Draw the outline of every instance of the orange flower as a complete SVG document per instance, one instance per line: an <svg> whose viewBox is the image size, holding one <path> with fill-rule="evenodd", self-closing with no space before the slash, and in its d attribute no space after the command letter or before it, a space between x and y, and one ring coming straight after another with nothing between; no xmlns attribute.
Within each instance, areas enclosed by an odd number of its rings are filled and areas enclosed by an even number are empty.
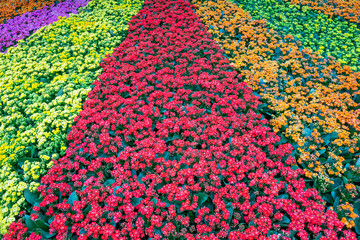
<svg viewBox="0 0 360 240"><path fill-rule="evenodd" d="M6 20L14 17L15 16L20 15L27 12L33 11L37 9L43 8L45 6L49 6L53 4L57 0L49 0L45 1L39 0L29 0L25 1L15 0L7 0L5 1L0 1L0 24L4 22L4 20Z"/></svg>

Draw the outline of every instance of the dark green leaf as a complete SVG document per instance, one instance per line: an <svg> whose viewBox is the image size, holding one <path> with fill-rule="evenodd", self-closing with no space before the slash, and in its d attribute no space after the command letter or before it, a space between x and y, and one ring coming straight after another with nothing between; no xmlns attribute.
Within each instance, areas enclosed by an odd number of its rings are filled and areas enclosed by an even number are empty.
<svg viewBox="0 0 360 240"><path fill-rule="evenodd" d="M330 193L326 193L322 195L322 199L326 202L333 204L334 202L334 200L331 194Z"/></svg>
<svg viewBox="0 0 360 240"><path fill-rule="evenodd" d="M308 137L312 135L311 134L312 132L310 128L305 128L304 131L304 135Z"/></svg>
<svg viewBox="0 0 360 240"><path fill-rule="evenodd" d="M36 227L35 223L32 221L29 215L25 215L25 223L28 229L31 230L35 229Z"/></svg>
<svg viewBox="0 0 360 240"><path fill-rule="evenodd" d="M360 167L360 158L358 158L355 165L356 167Z"/></svg>
<svg viewBox="0 0 360 240"><path fill-rule="evenodd" d="M322 238L322 233L321 233L313 240L320 240L321 236Z"/></svg>
<svg viewBox="0 0 360 240"><path fill-rule="evenodd" d="M26 201L33 205L38 198L39 195L36 193L32 192L28 189L27 188L24 192L24 194Z"/></svg>
<svg viewBox="0 0 360 240"><path fill-rule="evenodd" d="M137 180L139 180L137 181L143 184L145 184L142 180L143 177L144 179L144 175L145 176L143 172L141 172L138 176Z"/></svg>
<svg viewBox="0 0 360 240"><path fill-rule="evenodd" d="M113 179L109 179L105 181L104 184L105 188L107 186L111 186L114 182L115 184L115 180Z"/></svg>
<svg viewBox="0 0 360 240"><path fill-rule="evenodd" d="M360 199L354 202L356 203L353 204L354 212L359 215L360 213Z"/></svg>
<svg viewBox="0 0 360 240"><path fill-rule="evenodd" d="M155 230L155 234L159 234L157 235L162 236L162 232L160 230L156 229Z"/></svg>
<svg viewBox="0 0 360 240"><path fill-rule="evenodd" d="M318 151L320 155L324 154L326 151L326 149L323 149Z"/></svg>
<svg viewBox="0 0 360 240"><path fill-rule="evenodd" d="M132 198L131 200L131 204L136 207L138 205L139 205L142 199L143 198Z"/></svg>
<svg viewBox="0 0 360 240"><path fill-rule="evenodd" d="M231 202L229 202L228 204L227 202L226 209L228 210L230 214L229 221L231 221L233 214L234 211L233 206Z"/></svg>
<svg viewBox="0 0 360 240"><path fill-rule="evenodd" d="M280 223L281 226L288 226L288 224L292 221L286 216L284 216Z"/></svg>
<svg viewBox="0 0 360 240"><path fill-rule="evenodd" d="M333 132L329 134L326 134L323 139L326 145L327 143L327 146L331 142L337 138L338 138L338 134L337 132Z"/></svg>
<svg viewBox="0 0 360 240"><path fill-rule="evenodd" d="M54 219L56 217L52 216L48 221L48 224L52 224L51 223Z"/></svg>
<svg viewBox="0 0 360 240"><path fill-rule="evenodd" d="M356 233L360 235L360 218L359 217L355 219L355 229Z"/></svg>
<svg viewBox="0 0 360 240"><path fill-rule="evenodd" d="M202 193L198 193L194 194L198 197L198 205L200 208L207 199L208 199L208 195L206 193L200 192Z"/></svg>
<svg viewBox="0 0 360 240"><path fill-rule="evenodd" d="M157 203L157 199L154 198L150 201L154 203L155 206Z"/></svg>
<svg viewBox="0 0 360 240"><path fill-rule="evenodd" d="M47 231L45 231L41 229L41 235L47 239L49 239L56 235L56 232L52 234L51 234Z"/></svg>
<svg viewBox="0 0 360 240"><path fill-rule="evenodd" d="M74 201L78 201L79 199L76 193L76 191L73 191L70 195L68 201L67 201L72 207L74 202Z"/></svg>
<svg viewBox="0 0 360 240"><path fill-rule="evenodd" d="M340 197L337 196L335 199L334 204L334 208L335 210L338 206L340 202Z"/></svg>
<svg viewBox="0 0 360 240"><path fill-rule="evenodd" d="M83 212L84 215L88 214L92 208L92 207L90 204L88 207L87 206Z"/></svg>
<svg viewBox="0 0 360 240"><path fill-rule="evenodd" d="M60 89L57 94L57 96L62 96L63 94L63 89Z"/></svg>
<svg viewBox="0 0 360 240"><path fill-rule="evenodd" d="M347 184L349 183L347 178L343 176L342 178L344 183Z"/></svg>
<svg viewBox="0 0 360 240"><path fill-rule="evenodd" d="M279 199L288 199L289 197L289 195L287 194L282 194L277 197Z"/></svg>
<svg viewBox="0 0 360 240"><path fill-rule="evenodd" d="M34 221L35 225L41 229L45 231L48 231L49 229L49 225L45 223L42 219L38 219Z"/></svg>

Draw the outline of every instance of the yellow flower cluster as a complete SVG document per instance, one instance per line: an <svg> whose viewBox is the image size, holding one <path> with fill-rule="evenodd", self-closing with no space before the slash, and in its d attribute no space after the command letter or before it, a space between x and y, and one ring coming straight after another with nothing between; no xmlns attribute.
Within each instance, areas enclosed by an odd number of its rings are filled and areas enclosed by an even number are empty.
<svg viewBox="0 0 360 240"><path fill-rule="evenodd" d="M142 1L93 0L84 8L80 10L78 15L72 15L68 18L63 17L57 22L41 29L24 41L20 41L17 47L10 48L6 54L0 54L0 221L0 236L5 233L7 227L25 204L24 189L35 191L42 177L51 166L51 159L57 159L65 154L66 146L66 136L75 118L82 109L82 104L91 88L91 84L101 72L100 63L102 59L121 43L127 33L128 27L127 22L142 8Z"/></svg>
<svg viewBox="0 0 360 240"><path fill-rule="evenodd" d="M284 134L286 138L294 147L299 166L305 170L305 176L311 179L320 192L326 192L331 191L341 198L340 203L349 204L356 200L357 192L354 191L346 197L342 196L335 190L339 185L344 188L348 182L357 184L360 174L359 166L353 166L357 160L356 154L360 152L359 132L360 128L360 73L351 71L350 66L343 66L332 57L324 58L308 49L301 46L301 42L297 41L290 35L282 35L268 27L266 20L255 20L241 8L227 0L194 0L191 2L197 6L196 12L207 27L213 38L224 50L231 63L239 72L245 81L252 89L260 94L262 101L266 103L265 112L270 118L270 123L275 131ZM344 216L349 221L353 221L354 213Z"/></svg>

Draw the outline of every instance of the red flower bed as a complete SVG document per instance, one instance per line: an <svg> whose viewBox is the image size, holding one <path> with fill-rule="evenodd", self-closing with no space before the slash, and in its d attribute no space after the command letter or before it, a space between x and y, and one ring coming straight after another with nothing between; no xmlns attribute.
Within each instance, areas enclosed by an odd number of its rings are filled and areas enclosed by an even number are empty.
<svg viewBox="0 0 360 240"><path fill-rule="evenodd" d="M183 0L148 0L141 11L131 20L128 38L101 64L104 69L84 105L84 109L75 120L76 124L68 136L70 143L66 156L55 162L48 174L42 178L42 184L39 188L42 197L41 201L34 201L34 208L17 223L12 224L5 239L38 239L41 235L46 238L73 239L198 239L295 239L356 239L354 234L344 228L333 211L326 211L316 190L306 188L302 178L303 171L295 167L291 146L287 144L280 144L280 138L266 125L267 121L257 111L261 103L231 67L219 48L212 40L189 3Z"/></svg>

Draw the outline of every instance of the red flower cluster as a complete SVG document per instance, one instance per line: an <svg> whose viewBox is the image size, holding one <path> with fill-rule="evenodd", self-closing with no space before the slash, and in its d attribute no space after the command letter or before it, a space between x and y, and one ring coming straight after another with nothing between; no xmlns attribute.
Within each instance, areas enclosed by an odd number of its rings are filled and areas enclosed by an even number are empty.
<svg viewBox="0 0 360 240"><path fill-rule="evenodd" d="M267 121L256 109L261 103L231 67L196 15L192 6L186 0L148 0L141 11L131 20L127 39L102 64L104 72L95 83L83 110L75 120L76 124L68 136L70 144L65 157L55 161L39 188L43 200L32 211L31 220L26 214L20 222L12 224L5 239L35 239L41 235L47 238L66 239L158 239L290 239L294 236L300 239L356 239L354 233L345 229L333 211L326 211L318 194L314 189L305 189L302 170L296 169L290 144L280 145L278 136L266 126ZM49 232L32 230L32 224L41 225L49 225Z"/></svg>

